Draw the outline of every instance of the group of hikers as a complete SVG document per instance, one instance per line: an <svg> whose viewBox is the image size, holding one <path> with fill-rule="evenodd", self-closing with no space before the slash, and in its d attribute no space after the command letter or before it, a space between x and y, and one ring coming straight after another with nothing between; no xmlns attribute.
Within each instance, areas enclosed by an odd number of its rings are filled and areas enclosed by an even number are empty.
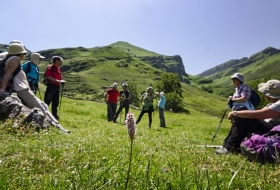
<svg viewBox="0 0 280 190"><path fill-rule="evenodd" d="M22 43L17 40L12 40L9 45L7 52L0 53L1 72L3 72L0 81L1 83L0 94L9 91L16 92L24 105L31 109L36 107L41 109L44 112L48 111L44 104L48 105L52 104L52 114L55 119L59 120L58 111L60 89L66 82L62 77L62 73L60 69L63 61L61 56L52 56L52 64L46 68L45 76L48 81L43 103L36 95L38 88L38 83L40 79L38 65L45 57L37 53L31 53L30 60L22 64L20 63L23 59L27 52ZM241 151L240 146L244 138L248 137L252 134L257 134L262 135L267 133L276 126L280 125L280 81L275 79L270 80L265 83L260 83L257 90L263 94L268 103L264 108L257 110L256 111L251 101L252 91L250 87L244 83L244 77L241 73L236 73L230 77L235 87L235 91L233 95L228 97L228 102L231 103L232 111L228 113L228 118L232 125L229 133L225 139L222 147L214 152L218 154L236 153ZM129 110L131 96L126 83L121 84L122 90L119 91L117 83L115 83L105 92L104 97L107 104L107 115L108 121L116 122L123 108L125 109L124 121ZM166 127L164 113L166 99L163 92L154 92L150 85L142 95L140 100L143 106L135 124L140 122L144 114L148 112L149 126L151 130L152 120L152 114L154 110L153 100L159 98L158 102L160 127ZM120 101L118 111L117 104Z"/></svg>
<svg viewBox="0 0 280 190"><path fill-rule="evenodd" d="M258 86L258 91L264 95L264 99L268 101L268 104L264 107L256 111L249 98L252 96L252 91L250 87L244 83L244 77L241 73L236 73L230 77L235 87L235 91L233 95L228 97L228 101L232 103L232 111L228 113L228 118L232 125L229 133L225 139L222 147L214 152L217 154L238 153L242 151L241 143L247 136L249 139L252 134L264 135L272 130L276 126L280 125L280 81L275 79L270 80L265 83L260 83Z"/></svg>
<svg viewBox="0 0 280 190"><path fill-rule="evenodd" d="M24 46L19 40L14 40L10 42L8 47L8 51L0 53L1 69L1 76L0 80L1 84L0 93L11 92L15 92L25 106L31 109L36 108L40 108L45 114L48 110L44 104L48 105L52 104L52 114L55 119L59 121L58 111L60 88L62 86L67 82L62 79L62 73L60 69L63 59L58 56L52 56L52 63L54 64L48 66L45 73L45 77L48 80L43 103L39 98L36 97L36 93L39 87L38 83L40 80L38 64L45 58L38 53L31 53L30 60L22 64L20 63L23 59L27 52Z"/></svg>
<svg viewBox="0 0 280 190"><path fill-rule="evenodd" d="M105 101L107 105L107 117L109 122L112 121L115 123L121 111L125 108L125 112L124 119L125 121L128 111L129 111L129 107L131 96L129 90L127 89L128 85L125 83L122 84L122 90L118 92L118 87L117 83L114 83L105 93L104 95ZM154 110L153 101L154 99L158 97L159 98L158 102L159 114L160 123L160 127L166 127L164 113L166 101L166 99L164 95L164 92L158 92L154 93L152 87L148 87L144 93L142 95L140 101L143 106L137 120L136 119L136 124L138 124L145 113L148 113L149 123L149 129L151 129L152 121L152 114ZM117 106L118 100L120 100L119 107L117 111Z"/></svg>

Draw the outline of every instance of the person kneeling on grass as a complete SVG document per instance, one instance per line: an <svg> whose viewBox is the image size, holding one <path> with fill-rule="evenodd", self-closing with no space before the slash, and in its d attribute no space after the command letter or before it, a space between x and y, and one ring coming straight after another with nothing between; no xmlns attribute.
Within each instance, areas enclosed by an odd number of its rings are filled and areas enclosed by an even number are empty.
<svg viewBox="0 0 280 190"><path fill-rule="evenodd" d="M222 148L214 152L220 154L226 154L230 152L239 152L241 143L244 138L253 133L257 134L262 135L270 131L274 127L280 124L280 80L270 80L265 83L260 83L257 90L264 94L265 99L269 102L263 109L259 110L247 110L233 111L228 113L228 118L232 124L230 132L225 140Z"/></svg>

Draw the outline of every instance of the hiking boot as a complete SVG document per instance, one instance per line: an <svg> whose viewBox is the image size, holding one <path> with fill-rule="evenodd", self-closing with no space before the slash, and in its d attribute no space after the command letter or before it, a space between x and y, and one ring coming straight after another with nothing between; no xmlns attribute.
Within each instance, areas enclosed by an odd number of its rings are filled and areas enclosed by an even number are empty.
<svg viewBox="0 0 280 190"><path fill-rule="evenodd" d="M53 115L56 120L59 121L60 119L58 115Z"/></svg>
<svg viewBox="0 0 280 190"><path fill-rule="evenodd" d="M216 154L228 154L229 152L226 148L222 147L222 148L215 151Z"/></svg>

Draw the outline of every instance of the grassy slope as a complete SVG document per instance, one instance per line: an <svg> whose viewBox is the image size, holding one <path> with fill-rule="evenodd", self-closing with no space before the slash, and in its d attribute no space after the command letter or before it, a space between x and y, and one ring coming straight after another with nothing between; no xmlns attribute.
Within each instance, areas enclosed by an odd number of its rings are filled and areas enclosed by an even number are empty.
<svg viewBox="0 0 280 190"><path fill-rule="evenodd" d="M47 133L42 132L33 134L24 132L15 134L7 125L0 127L1 146L0 159L0 184L3 189L124 189L129 159L129 139L125 125L110 123L106 122L106 105L97 102L77 100L64 98L60 113L62 126L71 130L70 135L61 134L59 130L53 128ZM275 189L275 182L278 182L279 166L263 165L249 162L239 155L232 155L218 156L213 154L214 149L207 149L195 147L199 144L211 144L211 140L220 119L203 114L190 108L190 114L177 114L166 112L167 129L159 128L158 111L153 117L152 130L147 129L148 121L147 114L137 126L137 133L133 148L131 172L128 189L227 189L228 185L232 189ZM215 140L215 144L221 144L229 128L229 122L225 119ZM230 181L236 171L237 175L231 184ZM139 111L132 110L137 118Z"/></svg>

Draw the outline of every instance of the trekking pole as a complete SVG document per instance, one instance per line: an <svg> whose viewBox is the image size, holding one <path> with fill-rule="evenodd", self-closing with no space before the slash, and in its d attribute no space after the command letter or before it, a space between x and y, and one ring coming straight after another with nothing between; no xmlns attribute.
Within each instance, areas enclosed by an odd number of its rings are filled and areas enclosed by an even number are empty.
<svg viewBox="0 0 280 190"><path fill-rule="evenodd" d="M59 106L59 110L60 110L62 101L62 97L64 85L64 83L61 83L61 94Z"/></svg>
<svg viewBox="0 0 280 190"><path fill-rule="evenodd" d="M226 113L229 108L232 108L232 100L230 100L227 106L223 115L217 128L214 134L212 140L212 144L219 130L221 124Z"/></svg>
<svg viewBox="0 0 280 190"><path fill-rule="evenodd" d="M39 83L37 89L38 90L41 101L42 100L39 87Z"/></svg>
<svg viewBox="0 0 280 190"><path fill-rule="evenodd" d="M63 127L58 121L49 111L45 103L41 101L40 103L44 109L45 113L51 120L53 125L58 128L63 132L66 134L70 133L70 130L68 130L64 128Z"/></svg>

